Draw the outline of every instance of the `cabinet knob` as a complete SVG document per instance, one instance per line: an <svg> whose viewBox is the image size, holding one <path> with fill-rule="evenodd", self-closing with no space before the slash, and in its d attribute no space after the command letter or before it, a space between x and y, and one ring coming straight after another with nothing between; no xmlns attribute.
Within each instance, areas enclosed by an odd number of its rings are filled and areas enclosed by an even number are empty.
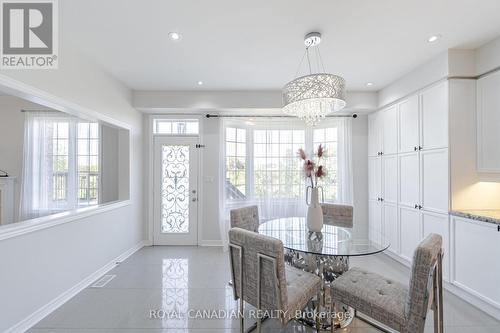
<svg viewBox="0 0 500 333"><path fill-rule="evenodd" d="M418 207L417 203L416 205L415 203L414 208L417 209Z"/></svg>
<svg viewBox="0 0 500 333"><path fill-rule="evenodd" d="M418 205L418 208L420 209L424 208L420 205Z"/></svg>
<svg viewBox="0 0 500 333"><path fill-rule="evenodd" d="M414 151L417 151L417 146L414 146Z"/></svg>
<svg viewBox="0 0 500 333"><path fill-rule="evenodd" d="M420 146L419 145L418 150L422 150L424 148Z"/></svg>

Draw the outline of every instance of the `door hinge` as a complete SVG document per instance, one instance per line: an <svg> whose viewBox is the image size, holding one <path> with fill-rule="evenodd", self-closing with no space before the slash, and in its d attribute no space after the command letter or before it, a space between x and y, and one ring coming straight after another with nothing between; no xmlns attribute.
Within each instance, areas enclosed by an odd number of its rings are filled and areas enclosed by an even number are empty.
<svg viewBox="0 0 500 333"><path fill-rule="evenodd" d="M203 148L206 146L201 144L196 144L195 147L198 148Z"/></svg>

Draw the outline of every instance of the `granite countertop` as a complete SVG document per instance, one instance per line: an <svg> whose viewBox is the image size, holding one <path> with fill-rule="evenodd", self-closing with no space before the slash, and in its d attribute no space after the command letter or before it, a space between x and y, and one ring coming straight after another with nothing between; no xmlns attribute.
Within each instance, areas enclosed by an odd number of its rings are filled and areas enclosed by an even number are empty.
<svg viewBox="0 0 500 333"><path fill-rule="evenodd" d="M500 224L500 209L481 210L470 209L466 210L454 210L449 213L456 216L463 217L479 221L497 224Z"/></svg>

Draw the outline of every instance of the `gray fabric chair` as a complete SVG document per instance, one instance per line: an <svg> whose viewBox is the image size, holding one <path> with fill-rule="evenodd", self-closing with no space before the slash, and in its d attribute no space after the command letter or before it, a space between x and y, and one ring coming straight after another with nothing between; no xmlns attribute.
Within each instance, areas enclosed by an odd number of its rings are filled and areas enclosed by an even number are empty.
<svg viewBox="0 0 500 333"><path fill-rule="evenodd" d="M250 206L242 208L232 209L230 212L230 220L231 228L235 228L235 227L256 232L258 231L259 223L259 219L258 206Z"/></svg>
<svg viewBox="0 0 500 333"><path fill-rule="evenodd" d="M244 301L259 309L276 314L282 325L295 318L297 311L302 310L311 299L320 294L321 279L316 275L285 265L283 244L280 240L239 228L232 228L229 232L229 250L233 288L235 299L239 299L240 313L243 313ZM261 321L258 317L257 322L258 333L261 329ZM243 315L240 320L240 329L243 333Z"/></svg>
<svg viewBox="0 0 500 333"><path fill-rule="evenodd" d="M349 205L335 204L331 204L323 203L321 205L323 213L324 219L324 224L332 225L341 227L352 228L353 226L353 206Z"/></svg>
<svg viewBox="0 0 500 333"><path fill-rule="evenodd" d="M339 302L350 306L389 327L400 332L409 333L423 333L426 316L431 306L434 311L434 332L443 333L442 266L442 236L435 234L431 234L422 241L414 252L409 287L374 273L368 272L358 268L352 268L337 279L332 284L332 296L333 302Z"/></svg>

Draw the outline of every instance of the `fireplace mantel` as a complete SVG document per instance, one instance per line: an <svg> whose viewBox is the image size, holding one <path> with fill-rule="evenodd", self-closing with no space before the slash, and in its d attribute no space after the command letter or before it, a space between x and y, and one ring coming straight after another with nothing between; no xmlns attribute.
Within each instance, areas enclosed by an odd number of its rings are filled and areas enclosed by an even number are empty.
<svg viewBox="0 0 500 333"><path fill-rule="evenodd" d="M15 177L0 177L0 225L10 224L14 222L14 211L15 207L14 202Z"/></svg>

